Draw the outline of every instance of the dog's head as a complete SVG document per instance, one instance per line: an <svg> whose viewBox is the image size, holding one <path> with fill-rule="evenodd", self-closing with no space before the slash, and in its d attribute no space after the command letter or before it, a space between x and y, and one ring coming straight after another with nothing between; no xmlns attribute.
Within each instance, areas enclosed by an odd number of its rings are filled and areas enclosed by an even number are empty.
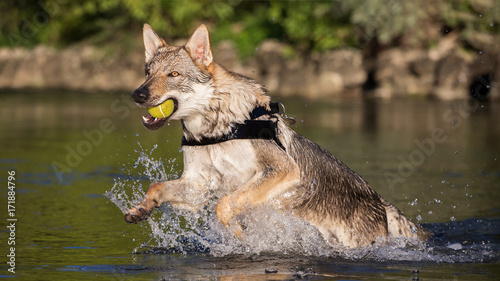
<svg viewBox="0 0 500 281"><path fill-rule="evenodd" d="M150 25L145 24L143 30L143 37L145 48L146 63L145 68L146 81L132 93L132 99L141 107L155 107L170 99L174 102L174 110L167 118L155 118L150 115L143 117L143 123L146 128L153 130L160 128L166 121L184 119L202 111L214 93L212 77L209 70L213 60L208 31L204 24L198 27L194 32L185 46L179 47L167 45L164 40L160 38Z"/></svg>

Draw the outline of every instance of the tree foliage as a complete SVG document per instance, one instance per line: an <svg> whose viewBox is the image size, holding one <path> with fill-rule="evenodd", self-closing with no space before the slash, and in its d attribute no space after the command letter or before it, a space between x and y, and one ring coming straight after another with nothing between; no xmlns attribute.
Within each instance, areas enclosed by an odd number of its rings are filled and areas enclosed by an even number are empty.
<svg viewBox="0 0 500 281"><path fill-rule="evenodd" d="M267 38L275 38L303 52L323 51L344 46L361 47L370 40L375 40L384 45L419 45L425 47L445 34L438 31L441 27L461 33L468 40L476 32L499 35L500 5L494 0L418 1L389 0L273 1L248 1L188 0L178 1L156 0L143 1L131 0L83 0L79 1L59 0L3 0L0 4L1 15L0 20L0 45L16 47L30 47L41 43L61 47L81 42L96 44L122 44L139 35L143 22L151 24L166 39L186 38L200 22L209 25L214 43L227 39L232 40L242 56L252 55L260 42Z"/></svg>

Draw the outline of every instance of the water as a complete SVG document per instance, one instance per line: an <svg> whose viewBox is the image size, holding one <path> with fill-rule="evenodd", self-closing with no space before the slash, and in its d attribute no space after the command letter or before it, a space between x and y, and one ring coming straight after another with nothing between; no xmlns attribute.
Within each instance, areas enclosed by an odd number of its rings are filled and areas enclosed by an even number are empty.
<svg viewBox="0 0 500 281"><path fill-rule="evenodd" d="M409 217L436 234L427 244L396 241L356 250L332 249L324 243L315 229L301 220L263 207L241 217L249 232L243 240L236 239L215 220L213 212L214 200L197 214L175 210L165 204L147 221L137 224L125 224L122 212L140 200L151 182L179 177L182 170L182 155L179 150L181 133L180 123L174 122L158 131L148 131L142 127L140 117L146 112L129 104L128 93L26 93L0 93L0 120L2 153L0 158L1 180L7 185L7 171L16 170L15 274L10 274L7 262L9 229L0 232L1 252L0 277L16 276L26 280L106 280L219 279L230 278L256 280L267 278L273 280L309 278L328 280L417 280L451 279L460 280L497 280L499 275L500 221L500 132L498 103L446 102L419 100L370 101L338 100L315 102L289 98L280 99L286 106L287 114L297 119L294 129L323 146L364 177L382 196L395 204ZM0 192L6 204L9 191L4 187ZM4 207L1 220L7 223L8 213Z"/></svg>

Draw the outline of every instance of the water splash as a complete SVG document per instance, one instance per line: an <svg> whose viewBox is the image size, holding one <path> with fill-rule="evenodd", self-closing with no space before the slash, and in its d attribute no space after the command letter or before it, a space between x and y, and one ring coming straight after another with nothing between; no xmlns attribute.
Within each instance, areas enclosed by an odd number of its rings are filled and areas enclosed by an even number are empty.
<svg viewBox="0 0 500 281"><path fill-rule="evenodd" d="M149 151L144 149L138 141L138 143L140 150L135 150L139 155L133 163L128 163L124 164L124 174L129 174L129 176L116 178L112 188L104 194L111 201L120 208L123 213L140 202L145 195L145 190L151 182L156 182L170 180L178 178L174 165L176 159L174 158L167 160L167 167L169 167L169 172L166 171L163 161L155 159L151 157L153 151L157 148L157 144Z"/></svg>
<svg viewBox="0 0 500 281"><path fill-rule="evenodd" d="M199 252L221 257L235 255L256 255L269 254L330 257L353 260L400 261L424 261L449 263L464 262L482 262L498 259L499 245L498 237L490 233L499 233L498 220L487 220L453 221L445 223L424 225L424 227L436 234L429 242L420 242L403 239L390 239L386 241L377 242L372 246L355 249L333 247L325 242L318 230L305 221L293 215L278 211L268 206L261 206L236 217L244 227L244 237L240 238L235 237L234 232L218 222L214 211L218 197L216 193L205 207L196 213L172 208L169 204L164 204L146 221L138 225L149 232L150 239L142 244L136 251L149 251L155 253L177 253ZM164 161L153 159L152 152L156 147L147 152L139 144L138 156L126 172L132 176L116 178L112 188L105 195L124 212L139 203L145 195L145 189L153 182L175 179L180 177L174 166L175 159ZM471 238L471 233L483 228L484 233L476 233ZM441 203L436 198L435 203Z"/></svg>

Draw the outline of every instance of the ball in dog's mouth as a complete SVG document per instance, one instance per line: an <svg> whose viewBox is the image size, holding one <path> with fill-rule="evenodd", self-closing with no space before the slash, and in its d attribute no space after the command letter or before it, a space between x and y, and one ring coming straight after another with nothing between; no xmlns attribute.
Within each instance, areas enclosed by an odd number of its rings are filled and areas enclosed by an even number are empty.
<svg viewBox="0 0 500 281"><path fill-rule="evenodd" d="M173 99L169 99L157 106L148 108L148 113L153 117L158 119L167 118L174 112L175 104Z"/></svg>
<svg viewBox="0 0 500 281"><path fill-rule="evenodd" d="M149 115L143 116L143 124L147 129L154 130L159 129L168 119L176 110L176 104L173 99L169 99L157 106L148 108Z"/></svg>

